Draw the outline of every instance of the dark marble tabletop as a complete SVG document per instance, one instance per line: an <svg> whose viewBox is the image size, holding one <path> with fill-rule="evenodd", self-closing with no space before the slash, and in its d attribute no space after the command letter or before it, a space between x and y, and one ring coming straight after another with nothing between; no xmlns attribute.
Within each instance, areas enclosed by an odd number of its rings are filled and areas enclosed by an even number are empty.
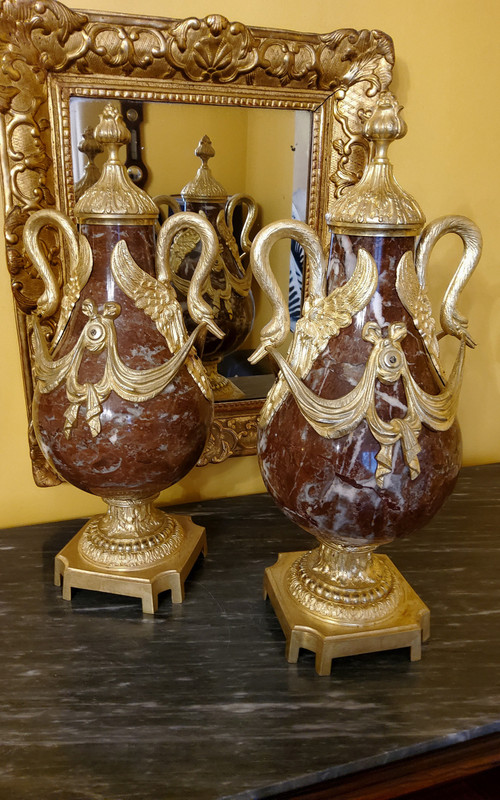
<svg viewBox="0 0 500 800"><path fill-rule="evenodd" d="M313 653L302 653L297 664L288 665L284 657L284 638L270 605L262 600L263 569L274 562L278 552L311 548L315 541L284 518L266 495L211 501L181 508L207 527L209 555L196 565L186 585L186 601L173 607L168 593L162 596L157 616L142 616L139 600L75 590L72 602L63 601L52 581L54 556L80 526L74 521L5 530L0 535L0 678L0 799L5 800L212 800L216 798L268 798L282 792L500 730L500 464L463 469L454 494L427 529L384 549L431 609L431 636L420 662L411 663L406 649L336 660L329 678L316 675Z"/></svg>

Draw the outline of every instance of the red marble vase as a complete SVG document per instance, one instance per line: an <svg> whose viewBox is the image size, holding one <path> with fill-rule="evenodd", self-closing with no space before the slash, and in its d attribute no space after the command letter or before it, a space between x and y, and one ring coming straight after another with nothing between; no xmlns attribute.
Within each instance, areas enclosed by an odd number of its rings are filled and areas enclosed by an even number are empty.
<svg viewBox="0 0 500 800"><path fill-rule="evenodd" d="M317 235L305 224L288 221L275 222L257 234L252 249L253 273L272 302L276 314L261 335L261 345L251 359L258 360L268 349L280 367L278 380L268 396L259 421L258 456L265 485L286 516L319 539L320 548L301 555L280 579L285 587L279 619L291 597L315 616L348 625L376 624L402 606L405 593L398 572L372 550L420 528L432 518L454 486L461 464L461 438L456 416L466 346L474 344L467 330L467 320L455 309L458 297L479 259L482 238L474 223L462 217L441 218L423 229L424 218L416 202L395 182L386 147L406 132L395 97L383 93L363 130L371 145L371 156L361 181L341 196L326 217L332 234L326 256ZM305 250L309 272L309 291L286 358L276 349L284 341L289 315L269 267L269 251L278 238L295 238ZM465 251L440 308L441 335L438 330L426 292L426 269L434 242L451 231L463 239ZM447 379L440 363L438 339L446 333L459 339L457 357Z"/></svg>
<svg viewBox="0 0 500 800"><path fill-rule="evenodd" d="M179 214L165 222L156 239L157 208L151 198L131 182L117 152L129 135L115 106L107 106L95 133L97 141L110 148L100 179L82 195L75 208L79 228L57 211L40 211L31 216L24 230L25 247L44 280L46 289L39 302L33 325L35 388L33 406L33 418L36 435L44 455L63 479L83 490L102 497L109 505L106 514L89 521L80 539L79 548L85 559L112 569L141 568L162 560L177 548L182 537L179 527L151 504L158 493L186 475L200 458L212 425L213 397L210 385L194 347L208 329L221 336L199 289L209 276L218 251L217 238L209 223L195 214ZM170 279L169 257L174 238L187 230L201 240L200 253L187 302L199 325L189 337ZM42 243L44 225L58 228L68 254L66 281L62 293L45 259ZM50 346L47 342L43 320L57 313L59 318Z"/></svg>
<svg viewBox="0 0 500 800"><path fill-rule="evenodd" d="M248 287L240 293L233 288L228 292L228 274L232 276L236 285L245 281L245 273L231 251L228 244L219 236L219 252L224 266L216 264L210 276L211 295L205 293L204 298L214 309L214 317L218 325L225 334L223 340L211 334L207 334L203 351L203 362L216 362L239 348L251 331L255 313L255 303L251 292ZM199 214L203 213L214 228L217 229L217 221L221 213L225 216L226 203L188 200L180 202L181 210ZM176 277L189 284L199 258L201 246L199 242L183 259L176 271ZM183 308L185 321L188 331L194 330L194 326L187 308L186 293L177 285L174 277L178 300ZM233 237L233 232L228 230Z"/></svg>

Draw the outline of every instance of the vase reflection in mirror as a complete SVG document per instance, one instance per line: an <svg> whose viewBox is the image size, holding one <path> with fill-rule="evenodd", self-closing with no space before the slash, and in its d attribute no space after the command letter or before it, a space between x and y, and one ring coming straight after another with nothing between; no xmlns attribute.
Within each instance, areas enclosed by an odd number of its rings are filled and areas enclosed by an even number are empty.
<svg viewBox="0 0 500 800"><path fill-rule="evenodd" d="M79 181L74 185L75 199L77 200L83 195L85 191L93 185L98 179L100 175L100 171L98 167L95 163L95 159L103 150L103 145L95 140L93 127L88 126L84 131L81 140L78 145L78 150L86 156L87 162L85 165L83 175Z"/></svg>
<svg viewBox="0 0 500 800"><path fill-rule="evenodd" d="M255 308L251 288L252 276L248 256L251 245L250 234L257 218L258 208L254 199L248 195L241 193L230 196L221 184L214 177L207 162L216 154L211 141L206 134L200 141L194 153L202 162L193 180L187 183L182 190L178 199L170 195L160 195L154 198L159 207L166 205L175 213L181 210L196 213L211 223L218 236L219 252L210 276L204 286L203 297L213 310L215 322L225 335L222 339L207 333L202 357L204 366L207 371L216 401L241 399L245 394L236 384L218 371L218 366L223 358L238 349L252 330ZM200 241L194 229L184 229L175 239L171 257L171 268L177 297L183 308L188 331L192 331L192 322L187 307L187 296L192 275L199 257ZM233 227L235 212L244 208L245 212L238 245Z"/></svg>
<svg viewBox="0 0 500 800"><path fill-rule="evenodd" d="M371 147L369 162L359 183L345 190L326 215L332 238L326 257L316 234L307 225L290 221L274 222L257 234L252 249L252 270L273 304L274 316L261 333L261 345L251 357L254 362L270 351L280 367L278 378L267 398L259 422L258 454L264 482L277 504L291 520L319 539L319 547L307 552L280 554L277 564L266 570L265 587L287 639L287 659L295 663L301 647L315 652L317 673L330 674L332 658L409 646L412 661L421 657L421 642L429 637L429 610L387 557L372 551L423 526L432 518L454 486L461 464L461 440L456 414L466 347L474 346L464 317L457 310L458 297L479 260L482 236L472 221L460 216L441 218L426 227L420 207L396 182L387 154L389 144L407 132L395 96L383 92L371 114L365 114L364 133ZM310 269L308 293L286 359L278 352L288 330L288 313L269 266L269 250L282 237L295 238L304 249ZM439 331L425 290L428 258L435 242L449 231L460 235L465 250L441 305ZM439 339L445 335L457 337L459 353L447 378L440 363Z"/></svg>
<svg viewBox="0 0 500 800"><path fill-rule="evenodd" d="M79 228L58 211L38 211L30 217L24 231L25 248L46 286L32 319L35 384L33 415L37 439L45 456L64 480L105 500L108 512L91 519L56 558L55 583L63 582L63 597L71 599L71 589L76 587L141 597L144 612L154 613L160 592L170 588L173 602L182 602L186 577L199 554L206 549L205 531L186 518L176 518L161 511L152 504L159 492L182 478L198 461L210 431L213 413L213 398L209 382L194 348L208 327L216 337L222 334L212 319L212 312L200 295L218 252L217 238L209 223L195 214L179 214L164 223L156 241L157 207L147 194L132 183L117 153L130 136L116 107L108 105L94 132L97 143L108 148L107 160L99 178L74 206ZM188 294L187 305L198 325L189 337L171 284L170 253L173 238L185 229L195 230L203 244ZM43 253L43 229L47 224L58 229L68 253L67 278L61 292ZM58 313L58 321L47 344L48 322Z"/></svg>

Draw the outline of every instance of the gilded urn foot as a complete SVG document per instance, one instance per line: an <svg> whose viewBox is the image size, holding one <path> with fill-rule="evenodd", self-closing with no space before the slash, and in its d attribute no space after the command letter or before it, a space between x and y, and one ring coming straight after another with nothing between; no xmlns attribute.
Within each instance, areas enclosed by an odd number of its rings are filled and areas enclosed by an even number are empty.
<svg viewBox="0 0 500 800"><path fill-rule="evenodd" d="M94 564L108 568L126 570L143 568L164 560L174 553L181 545L184 535L182 528L175 518L155 507L153 503L155 497L139 500L135 500L104 498L108 506L107 513L91 518L81 531L81 537L79 541L79 551L82 556Z"/></svg>
<svg viewBox="0 0 500 800"><path fill-rule="evenodd" d="M93 518L70 541L55 558L54 584L63 587L62 595L64 600L71 600L72 588L78 588L140 598L142 602L143 613L154 614L158 608L158 595L170 589L173 603L182 603L184 599L184 583L200 554L207 555L206 529L193 523L190 517L168 515L153 507L155 513L147 522L153 528L141 536L130 536L127 543L123 528L117 527L116 516L122 519L122 515L116 512L116 507L111 506L106 514ZM114 540L104 530L112 519ZM102 561L92 560L86 555L88 551L94 558L102 555ZM112 560L122 563L118 566L109 566ZM127 557L131 563L126 564Z"/></svg>
<svg viewBox="0 0 500 800"><path fill-rule="evenodd" d="M324 545L312 551L280 554L277 563L265 570L264 597L269 597L286 638L286 658L291 663L297 662L300 648L316 653L315 667L318 675L330 675L332 658L409 647L411 661L421 660L421 643L430 637L430 611L386 556L367 553L335 554L336 564L326 563Z"/></svg>
<svg viewBox="0 0 500 800"><path fill-rule="evenodd" d="M318 548L305 552L291 566L286 578L286 584L293 598L312 613L335 623L353 625L379 621L393 613L403 602L403 587L398 578L399 574L391 562L372 552L375 548L368 546L353 549L340 546L328 546L322 543Z"/></svg>
<svg viewBox="0 0 500 800"><path fill-rule="evenodd" d="M223 401L238 400L244 398L244 392L240 389L228 378L222 375L218 371L218 361L202 361L207 373L214 397L214 401Z"/></svg>

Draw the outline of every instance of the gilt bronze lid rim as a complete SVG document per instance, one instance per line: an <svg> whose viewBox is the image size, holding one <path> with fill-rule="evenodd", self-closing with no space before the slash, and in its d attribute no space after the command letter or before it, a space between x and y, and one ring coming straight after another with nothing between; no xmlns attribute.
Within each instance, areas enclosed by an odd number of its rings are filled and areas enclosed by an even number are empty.
<svg viewBox="0 0 500 800"><path fill-rule="evenodd" d="M109 226L118 225L141 226L153 226L158 219L158 215L140 215L142 216L119 214L113 215L111 214L101 215L97 213L91 214L75 215L78 225L98 225Z"/></svg>
<svg viewBox="0 0 500 800"><path fill-rule="evenodd" d="M328 227L333 234L346 235L369 236L392 237L404 237L417 236L422 232L425 222L402 224L369 222L363 223L359 222L353 223L332 220L329 214L326 214L326 220Z"/></svg>
<svg viewBox="0 0 500 800"><path fill-rule="evenodd" d="M219 195L197 194L193 194L181 192L181 197L184 202L192 202L205 203L209 202L220 203L226 203L229 197L228 193Z"/></svg>

